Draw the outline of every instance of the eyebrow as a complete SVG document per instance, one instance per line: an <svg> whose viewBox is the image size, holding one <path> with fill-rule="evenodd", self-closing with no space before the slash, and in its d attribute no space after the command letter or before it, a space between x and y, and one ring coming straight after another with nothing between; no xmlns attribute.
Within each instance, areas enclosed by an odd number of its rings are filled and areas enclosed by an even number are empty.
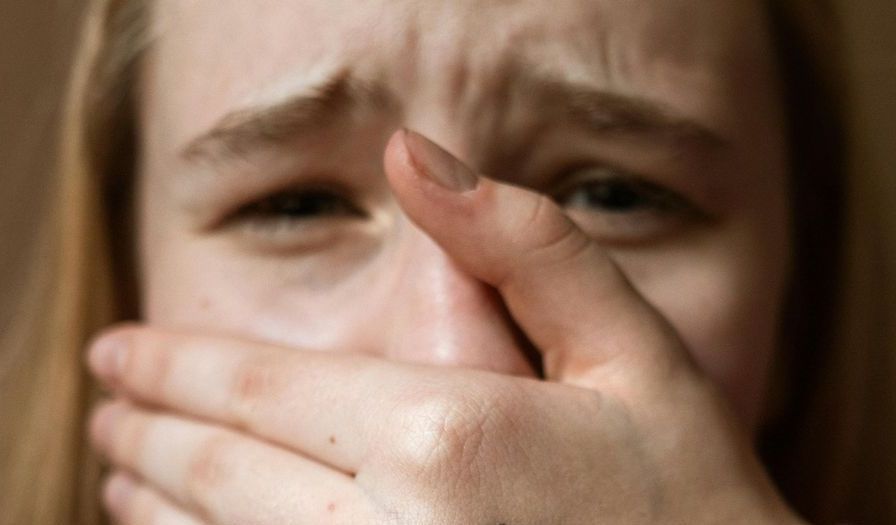
<svg viewBox="0 0 896 525"><path fill-rule="evenodd" d="M181 151L181 157L189 162L206 161L217 163L245 157L250 153L283 145L305 134L312 133L343 115L364 109L385 111L396 106L393 98L385 87L357 79L347 72L340 72L317 86L313 86L280 102L264 106L252 107L231 112L217 122L211 129L190 142ZM524 102L557 112L561 120L572 122L590 133L607 138L629 139L658 144L674 149L693 148L710 151L728 144L722 136L698 121L681 116L662 104L649 100L599 89L587 85L523 74L512 81L528 99Z"/></svg>
<svg viewBox="0 0 896 525"><path fill-rule="evenodd" d="M639 140L658 144L673 148L695 147L706 150L715 150L729 143L722 135L696 120L681 115L664 104L643 98L595 89L589 86L548 80L536 80L532 90L543 93L543 99L550 101L549 105L556 108L572 122L594 134L610 138Z"/></svg>
<svg viewBox="0 0 896 525"><path fill-rule="evenodd" d="M211 129L192 140L181 150L180 157L191 162L203 161L218 162L244 157L250 153L284 144L297 137L320 129L338 117L365 108L383 110L390 108L390 99L385 90L376 85L364 82L345 72L340 72L318 85L308 87L300 93L291 95L287 99L273 104L237 110L225 115Z"/></svg>

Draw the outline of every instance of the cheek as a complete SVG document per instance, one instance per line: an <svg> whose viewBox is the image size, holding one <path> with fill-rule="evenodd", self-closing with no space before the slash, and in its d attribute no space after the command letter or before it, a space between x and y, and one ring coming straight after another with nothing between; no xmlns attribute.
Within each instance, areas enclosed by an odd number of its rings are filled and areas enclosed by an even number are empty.
<svg viewBox="0 0 896 525"><path fill-rule="evenodd" d="M697 364L731 401L742 419L754 428L760 419L768 384L769 369L777 344L779 322L788 266L783 243L753 242L748 234L731 234L724 242L708 242L702 245L683 248L653 258L630 256L621 262L642 294L663 313L678 331Z"/></svg>
<svg viewBox="0 0 896 525"><path fill-rule="evenodd" d="M369 277L357 271L358 266L350 254L303 261L252 254L238 247L225 235L211 235L191 231L181 213L166 204L165 193L147 185L141 199L140 214L141 313L144 320L154 325L247 337L300 348L317 349L332 348L349 340L361 340L361 334L355 338L348 327L358 326L371 298L362 281Z"/></svg>
<svg viewBox="0 0 896 525"><path fill-rule="evenodd" d="M223 241L176 235L158 238L156 247L147 246L143 284L143 310L146 321L158 325L236 335L299 348L316 349L351 348L362 352L361 342L365 340L364 321L376 299L376 291L363 285L371 280L366 271L351 265L352 275L335 277L334 273L347 274L350 268L340 269L340 261L330 259L324 264L268 259L237 253Z"/></svg>

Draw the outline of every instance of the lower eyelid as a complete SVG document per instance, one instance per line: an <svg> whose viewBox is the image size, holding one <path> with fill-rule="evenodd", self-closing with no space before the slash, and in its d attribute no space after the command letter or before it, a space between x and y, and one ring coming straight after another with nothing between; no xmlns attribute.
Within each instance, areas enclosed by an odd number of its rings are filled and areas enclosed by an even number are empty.
<svg viewBox="0 0 896 525"><path fill-rule="evenodd" d="M691 220L685 215L652 210L646 210L634 212L617 214L596 212L583 209L571 209L567 211L570 218L586 233L597 241L613 245L641 245L651 243L687 230L702 223Z"/></svg>
<svg viewBox="0 0 896 525"><path fill-rule="evenodd" d="M345 223L340 224L330 219L316 219L292 225L263 225L246 222L229 228L225 234L232 236L234 242L252 252L262 254L292 256L312 253L334 248L352 238L358 238L357 229Z"/></svg>

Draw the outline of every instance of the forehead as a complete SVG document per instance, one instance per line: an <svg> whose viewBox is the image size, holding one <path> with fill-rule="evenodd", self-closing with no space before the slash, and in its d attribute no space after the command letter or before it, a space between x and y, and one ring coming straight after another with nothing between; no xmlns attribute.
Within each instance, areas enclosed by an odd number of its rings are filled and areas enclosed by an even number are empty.
<svg viewBox="0 0 896 525"><path fill-rule="evenodd" d="M749 88L744 82L767 83L768 53L761 3L746 0L367 0L159 0L155 8L156 45L147 61L148 104L156 115L164 107L165 132L182 142L236 108L273 101L343 70L385 84L401 98L444 102L486 97L499 91L500 83L512 69L528 69L617 92L638 94L676 108L680 113L718 122L734 87Z"/></svg>

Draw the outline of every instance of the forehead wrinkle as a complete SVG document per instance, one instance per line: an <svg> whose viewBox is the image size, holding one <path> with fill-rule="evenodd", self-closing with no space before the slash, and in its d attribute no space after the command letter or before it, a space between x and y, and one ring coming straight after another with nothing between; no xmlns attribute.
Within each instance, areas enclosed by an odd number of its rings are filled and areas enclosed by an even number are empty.
<svg viewBox="0 0 896 525"><path fill-rule="evenodd" d="M391 34L405 34L410 45L399 45L397 59L390 65L364 65L389 77L396 72L393 67L414 69L414 73L394 75L401 79L419 77L410 92L429 91L434 83L441 92L440 110L452 126L464 126L470 143L479 144L494 136L511 120L507 78L502 71L511 56L529 56L527 67L564 74L575 80L615 87L621 92L632 91L624 88L639 84L638 79L614 81L612 77L627 68L609 64L638 53L632 48L641 48L643 37L633 40L629 30L611 23L618 11L612 2L598 1L583 16L581 11L565 9L562 1L555 7L517 10L515 2L483 2L482 6L469 2L436 2L424 5L425 9L407 8L407 16L415 21L409 28ZM448 6L485 7L473 23L453 32L464 17L452 18L447 29L439 19L425 14L431 5ZM448 44L461 68L455 69L453 81L439 81L435 75L445 63L445 56L432 60L432 33L434 28L443 51ZM376 56L370 57L369 52L385 48L369 44L362 55L354 56L349 60L376 62ZM647 3L636 4L635 16L642 19Z"/></svg>
<svg viewBox="0 0 896 525"><path fill-rule="evenodd" d="M523 62L514 62L502 88L500 113L495 113L494 119L479 125L477 131L490 133L489 137L482 137L474 145L490 144L495 158L490 160L489 165L508 163L522 152L534 151L544 133L551 129L576 129L580 133L593 136L599 140L642 145L677 157L685 154L688 158L707 158L725 150L730 144L729 136L700 119L693 119L661 101L604 88L600 83L581 82L561 75L540 74Z"/></svg>
<svg viewBox="0 0 896 525"><path fill-rule="evenodd" d="M588 10L585 18L580 11L567 9L564 3L553 7L524 8L514 2L487 2L481 7L473 21L460 17L465 23L455 32L458 16L447 16L453 11L472 7L467 1L426 10L429 16L421 19L419 13L414 25L432 25L434 16L438 21L435 31L419 31L425 36L413 52L425 71L421 76L426 79L441 79L424 88L429 93L421 98L437 104L441 124L464 129L466 138L462 141L470 146L486 144L509 131L518 131L533 121L532 117L543 110L530 102L545 91L525 91L538 83L524 82L522 88L513 86L521 77L550 76L607 88L614 85L616 62L620 59L614 51L632 46L618 46L619 34L608 21L615 11L605 2ZM529 116L517 109L524 106ZM599 19L591 20L596 13L601 15ZM583 23L583 18L589 19L592 23Z"/></svg>
<svg viewBox="0 0 896 525"><path fill-rule="evenodd" d="M453 150L469 153L468 160L479 153L477 149L507 135L514 103L512 87L518 73L535 64L529 63L523 68L525 47L532 46L534 41L549 42L555 40L555 30L541 26L543 19L532 16L531 10L521 9L513 2L494 2L484 6L473 21L451 12L457 8L463 15L465 2L432 7L419 13L408 29L415 36L413 49L401 50L414 58L420 69L407 76L415 79L414 89L397 88L405 97L418 99L412 103L436 109L436 114L424 116L425 125L435 127L436 139L442 134L450 136L446 128L464 133L453 142L462 142ZM438 18L437 30L427 30L433 23L432 17ZM498 21L492 19L500 14Z"/></svg>

